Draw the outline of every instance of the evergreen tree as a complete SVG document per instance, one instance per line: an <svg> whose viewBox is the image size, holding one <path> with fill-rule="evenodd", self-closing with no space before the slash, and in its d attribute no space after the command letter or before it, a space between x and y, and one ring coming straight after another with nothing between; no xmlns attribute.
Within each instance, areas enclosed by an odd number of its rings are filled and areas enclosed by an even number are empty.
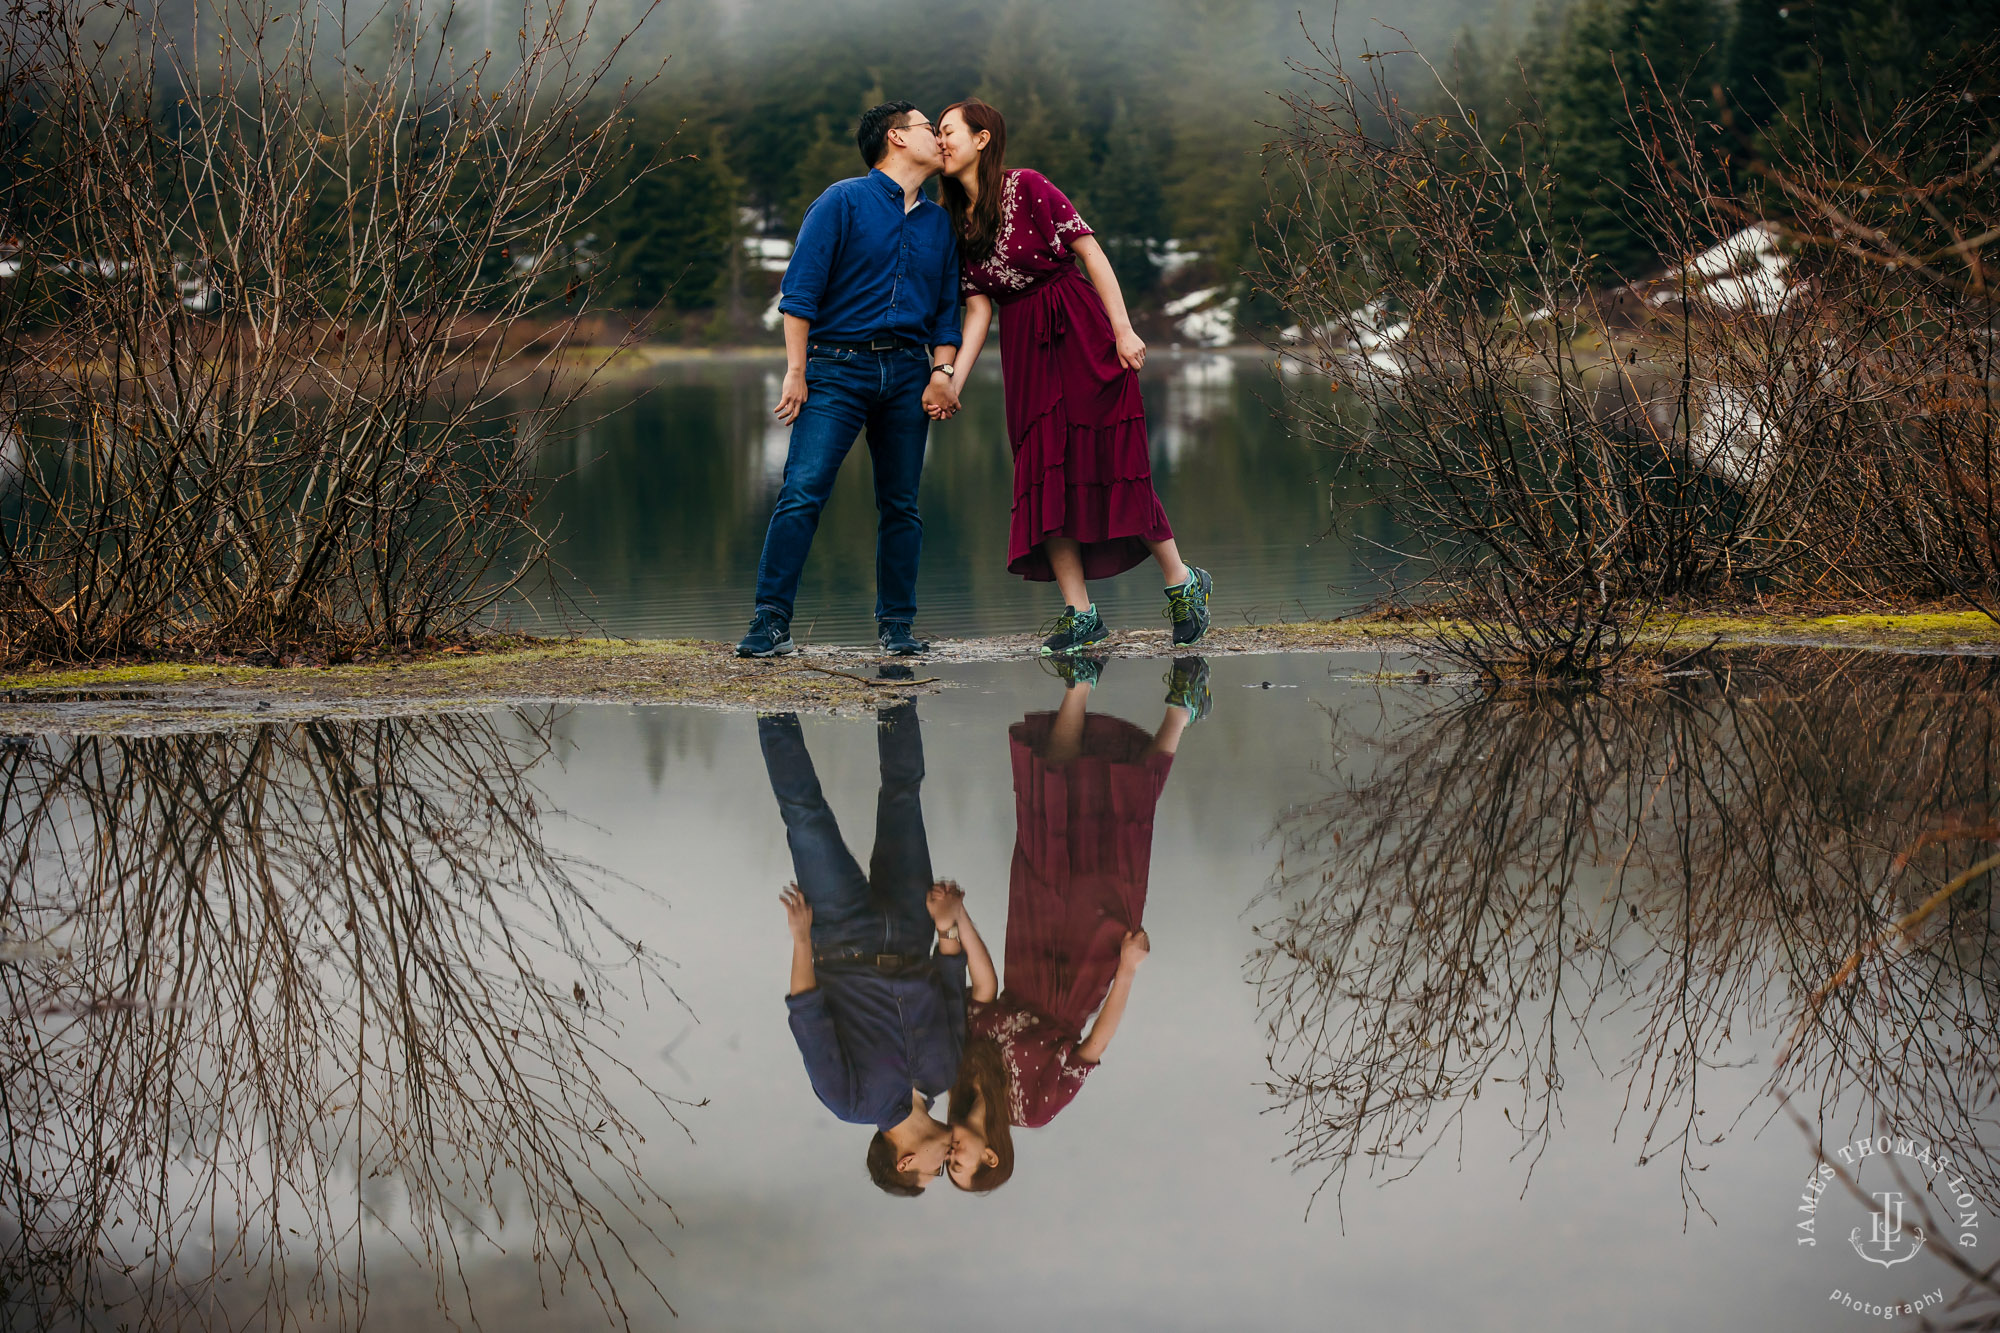
<svg viewBox="0 0 2000 1333"><path fill-rule="evenodd" d="M1102 243L1127 297L1143 296L1158 284L1158 270L1149 257L1150 245L1170 236L1161 168L1171 146L1157 130L1140 126L1122 100L1116 107L1092 188L1091 212L1086 215Z"/></svg>
<svg viewBox="0 0 2000 1333"><path fill-rule="evenodd" d="M661 153L675 155L662 166L638 177L605 221L613 236L612 278L607 295L611 304L648 309L665 300L680 312L713 308L729 266L735 235L735 211L739 185L722 159L714 132L701 131L658 144ZM648 120L647 127L658 140L667 140L657 120Z"/></svg>
<svg viewBox="0 0 2000 1333"><path fill-rule="evenodd" d="M1582 0L1571 13L1547 98L1550 154L1556 177L1549 201L1553 225L1577 238L1598 277L1633 276L1651 259L1641 238L1627 222L1627 196L1634 184L1634 150L1629 140L1632 130L1618 56L1622 28L1606 0Z"/></svg>

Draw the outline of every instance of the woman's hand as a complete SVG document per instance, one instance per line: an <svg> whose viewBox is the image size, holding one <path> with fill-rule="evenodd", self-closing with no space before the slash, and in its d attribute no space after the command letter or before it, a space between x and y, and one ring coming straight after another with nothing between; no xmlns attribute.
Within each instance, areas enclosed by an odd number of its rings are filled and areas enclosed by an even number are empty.
<svg viewBox="0 0 2000 1333"><path fill-rule="evenodd" d="M789 425L797 418L808 397L804 367L787 370L783 378L779 403L772 411L781 423Z"/></svg>
<svg viewBox="0 0 2000 1333"><path fill-rule="evenodd" d="M922 401L926 414L934 420L943 421L957 414L960 408L959 394L952 378L933 375L923 395Z"/></svg>
<svg viewBox="0 0 2000 1333"><path fill-rule="evenodd" d="M1119 362L1124 368L1136 372L1142 368L1146 354L1146 343L1129 327L1116 335L1116 350Z"/></svg>
<svg viewBox="0 0 2000 1333"><path fill-rule="evenodd" d="M1150 941L1147 932L1143 930L1126 933L1121 943L1120 960L1120 968L1133 972L1150 955Z"/></svg>
<svg viewBox="0 0 2000 1333"><path fill-rule="evenodd" d="M780 900L785 909L788 928L792 939L798 943L809 944L813 910L797 885L792 883L781 893Z"/></svg>
<svg viewBox="0 0 2000 1333"><path fill-rule="evenodd" d="M926 906L935 927L941 933L957 925L963 915L964 891L953 881L937 881L929 891L926 898Z"/></svg>

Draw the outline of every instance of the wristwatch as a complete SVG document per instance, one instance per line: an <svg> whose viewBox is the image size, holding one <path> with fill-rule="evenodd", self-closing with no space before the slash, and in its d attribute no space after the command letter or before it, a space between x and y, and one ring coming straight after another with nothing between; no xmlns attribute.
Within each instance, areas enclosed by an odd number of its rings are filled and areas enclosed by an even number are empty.
<svg viewBox="0 0 2000 1333"><path fill-rule="evenodd" d="M937 363L932 366L931 371L933 375L940 371L951 377L955 377L955 366L951 363Z"/></svg>
<svg viewBox="0 0 2000 1333"><path fill-rule="evenodd" d="M940 939L951 941L956 941L960 940L960 932L958 927L955 923L947 930L940 930L939 935Z"/></svg>

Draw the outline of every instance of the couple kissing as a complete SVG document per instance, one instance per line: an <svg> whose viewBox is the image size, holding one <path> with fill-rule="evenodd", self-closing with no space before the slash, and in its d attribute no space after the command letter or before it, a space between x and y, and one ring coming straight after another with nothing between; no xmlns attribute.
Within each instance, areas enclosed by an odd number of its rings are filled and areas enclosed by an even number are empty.
<svg viewBox="0 0 2000 1333"><path fill-rule="evenodd" d="M806 212L780 291L787 365L775 415L792 428L783 481L762 548L752 622L736 651L742 657L776 657L796 650L789 629L803 566L841 464L864 431L872 461L878 511L876 620L882 652L906 656L928 651L914 631L922 526L918 497L929 424L951 418L999 312L999 342L1007 427L1014 468L1007 568L1026 580L1056 583L1065 605L1041 651L1061 658L1081 653L1109 637L1087 586L1153 559L1161 571L1174 646L1197 644L1210 626L1211 575L1183 561L1153 483L1138 373L1147 356L1102 246L1063 192L1036 171L1005 166L1006 126L999 110L973 98L947 108L934 123L907 101L886 102L862 114L855 139L869 173L832 184ZM942 206L922 194L924 183L941 174Z"/></svg>

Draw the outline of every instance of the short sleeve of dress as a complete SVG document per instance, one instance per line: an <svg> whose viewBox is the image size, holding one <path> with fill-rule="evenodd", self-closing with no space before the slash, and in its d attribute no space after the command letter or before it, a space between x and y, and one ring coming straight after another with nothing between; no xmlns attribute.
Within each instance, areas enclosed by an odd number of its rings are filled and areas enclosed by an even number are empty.
<svg viewBox="0 0 2000 1333"><path fill-rule="evenodd" d="M1057 187L1038 172L1022 170L1017 186L1026 194L1024 200L1037 233L1048 241L1054 257L1065 257L1077 239L1094 234L1092 229L1079 214L1072 203Z"/></svg>

